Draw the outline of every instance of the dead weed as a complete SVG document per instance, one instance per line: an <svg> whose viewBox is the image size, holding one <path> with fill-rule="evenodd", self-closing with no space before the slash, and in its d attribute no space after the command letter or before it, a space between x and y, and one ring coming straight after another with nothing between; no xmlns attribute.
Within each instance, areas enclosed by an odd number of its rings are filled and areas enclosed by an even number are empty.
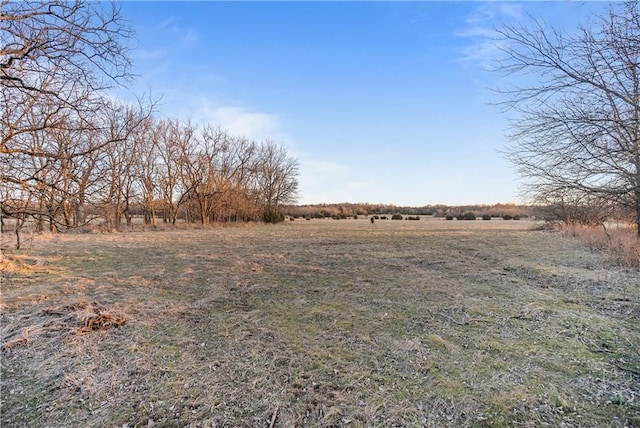
<svg viewBox="0 0 640 428"><path fill-rule="evenodd" d="M7 352L18 346L26 343L44 335L51 339L63 340L68 334L78 334L101 330L105 330L123 325L126 321L125 314L115 314L102 305L96 302L89 303L83 302L53 307L47 307L33 314L23 316L3 327L1 336L3 341L1 348L2 352Z"/></svg>

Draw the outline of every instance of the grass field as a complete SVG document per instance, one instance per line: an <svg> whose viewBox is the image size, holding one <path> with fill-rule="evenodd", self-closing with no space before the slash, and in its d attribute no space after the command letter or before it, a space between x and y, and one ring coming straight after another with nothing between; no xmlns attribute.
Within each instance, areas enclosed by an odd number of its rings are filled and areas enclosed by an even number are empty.
<svg viewBox="0 0 640 428"><path fill-rule="evenodd" d="M640 427L640 273L616 268L602 255L556 234L532 230L532 221L446 221L438 219L415 221L379 221L373 229L366 219L354 220L315 220L232 228L65 235L36 239L22 251L7 251L2 280L2 334L1 425L5 427L152 426L173 427L413 426Z"/></svg>

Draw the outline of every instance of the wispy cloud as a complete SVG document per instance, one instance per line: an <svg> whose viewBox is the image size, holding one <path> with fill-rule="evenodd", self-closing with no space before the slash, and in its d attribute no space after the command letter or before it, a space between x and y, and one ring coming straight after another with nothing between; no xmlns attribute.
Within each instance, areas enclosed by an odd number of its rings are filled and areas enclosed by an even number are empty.
<svg viewBox="0 0 640 428"><path fill-rule="evenodd" d="M178 16L172 15L160 23L159 27L162 29L173 28L179 20Z"/></svg>
<svg viewBox="0 0 640 428"><path fill-rule="evenodd" d="M351 201L365 202L369 199L375 200L377 191L375 182L371 180L363 180L351 166L338 162L320 159L308 153L299 157L301 174L299 178L300 193L303 197L300 203L340 202Z"/></svg>
<svg viewBox="0 0 640 428"><path fill-rule="evenodd" d="M176 35L178 39L186 43L193 43L198 41L199 37L197 33L191 28L186 27L181 25L179 16L172 15L163 21L159 24L159 28L164 31Z"/></svg>
<svg viewBox="0 0 640 428"><path fill-rule="evenodd" d="M499 2L487 2L479 5L472 13L467 16L466 21L468 25L484 25L503 19L519 19L523 17L523 6L517 3Z"/></svg>
<svg viewBox="0 0 640 428"><path fill-rule="evenodd" d="M336 202L336 198L346 197L343 186L349 171L347 166L338 163L320 160L303 156L300 160L300 165L301 175L299 178L299 185L300 193L303 197L300 203ZM336 193L336 188L335 183L342 183L339 190Z"/></svg>
<svg viewBox="0 0 640 428"><path fill-rule="evenodd" d="M158 48L150 50L139 50L137 53L137 57L142 60L152 60L164 58L168 55L168 51L165 49Z"/></svg>
<svg viewBox="0 0 640 428"><path fill-rule="evenodd" d="M523 7L519 4L496 2L482 3L471 13L467 17L465 21L467 27L456 30L455 35L468 40L467 44L462 50L462 57L463 61L481 65L484 69L492 69L495 61L501 50L501 45L497 36L496 27L507 21L518 20L522 18L523 14Z"/></svg>
<svg viewBox="0 0 640 428"><path fill-rule="evenodd" d="M200 111L199 115L201 119L214 126L219 126L234 135L243 136L247 138L258 140L273 139L278 134L279 120L277 116L272 114L249 111L241 107L231 106L211 106L208 101L202 100Z"/></svg>
<svg viewBox="0 0 640 428"><path fill-rule="evenodd" d="M183 41L187 42L188 43L192 43L196 42L200 39L199 38L197 34L194 30L188 29L190 30L187 30L183 37Z"/></svg>

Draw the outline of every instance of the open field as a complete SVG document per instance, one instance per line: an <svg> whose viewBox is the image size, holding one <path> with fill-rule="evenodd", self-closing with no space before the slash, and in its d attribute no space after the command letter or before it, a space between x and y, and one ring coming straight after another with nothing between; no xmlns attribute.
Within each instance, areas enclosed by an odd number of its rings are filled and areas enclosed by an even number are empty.
<svg viewBox="0 0 640 428"><path fill-rule="evenodd" d="M556 234L531 230L532 221L447 221L436 219L416 221L379 221L373 229L366 219L354 220L316 220L233 228L69 235L37 239L23 250L6 252L14 261L4 265L1 306L2 336L1 425L6 427L149 426L177 427L406 426L503 426L622 427L640 426L640 274L614 268L604 256Z"/></svg>

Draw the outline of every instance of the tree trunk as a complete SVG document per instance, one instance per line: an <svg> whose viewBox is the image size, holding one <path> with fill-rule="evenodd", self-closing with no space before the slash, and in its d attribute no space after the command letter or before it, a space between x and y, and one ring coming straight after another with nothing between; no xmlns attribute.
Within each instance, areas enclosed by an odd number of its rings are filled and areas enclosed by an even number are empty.
<svg viewBox="0 0 640 428"><path fill-rule="evenodd" d="M77 226L83 225L85 221L85 213L84 204L82 200L78 200L78 205L76 211L76 215L75 219L76 225Z"/></svg>
<svg viewBox="0 0 640 428"><path fill-rule="evenodd" d="M65 222L65 225L67 229L71 227L72 225L72 214L70 210L69 204L67 200L64 200L62 204L63 217Z"/></svg>
<svg viewBox="0 0 640 428"><path fill-rule="evenodd" d="M114 208L114 227L115 229L119 229L122 223L122 216L121 207L119 203L117 203Z"/></svg>
<svg viewBox="0 0 640 428"><path fill-rule="evenodd" d="M129 209L129 204L127 199L123 212L127 226L131 227L132 225L132 217L131 213Z"/></svg>
<svg viewBox="0 0 640 428"><path fill-rule="evenodd" d="M39 212L37 217L36 228L35 227L36 232L43 232L44 230L45 221L45 217L44 213L45 207L44 199L40 197L39 208Z"/></svg>
<svg viewBox="0 0 640 428"><path fill-rule="evenodd" d="M54 214L50 209L49 214L49 229L52 234L58 233L57 232L57 227L55 221Z"/></svg>
<svg viewBox="0 0 640 428"><path fill-rule="evenodd" d="M640 237L640 174L638 177L638 183L636 191L635 200L636 226L636 232L639 239Z"/></svg>
<svg viewBox="0 0 640 428"><path fill-rule="evenodd" d="M638 237L640 238L640 135L636 134L635 141L635 169L636 167L635 176L635 191L633 195L635 200L636 226L636 232ZM640 112L636 109L636 123L640 125Z"/></svg>
<svg viewBox="0 0 640 428"><path fill-rule="evenodd" d="M76 214L76 219L77 225L83 225L85 222L86 215L85 210L85 199L84 192L81 191L78 196Z"/></svg>
<svg viewBox="0 0 640 428"><path fill-rule="evenodd" d="M15 234L16 236L16 249L20 249L21 245L21 241L20 232L24 223L24 221L19 219L17 219L16 224Z"/></svg>

